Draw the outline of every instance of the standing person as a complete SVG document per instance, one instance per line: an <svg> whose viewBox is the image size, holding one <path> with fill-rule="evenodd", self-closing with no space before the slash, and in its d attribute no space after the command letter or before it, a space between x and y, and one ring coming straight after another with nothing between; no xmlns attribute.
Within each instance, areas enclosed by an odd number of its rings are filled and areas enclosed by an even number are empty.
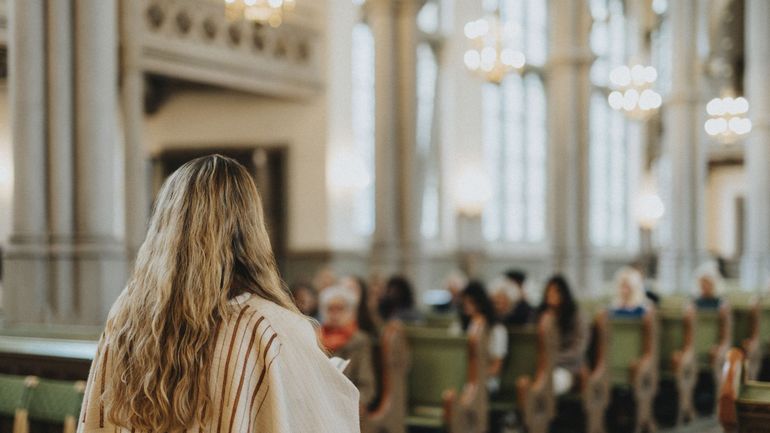
<svg viewBox="0 0 770 433"><path fill-rule="evenodd" d="M645 293L642 276L637 270L631 267L623 267L615 274L615 297L610 312L614 317L627 318L642 318L647 310L647 297Z"/></svg>
<svg viewBox="0 0 770 433"><path fill-rule="evenodd" d="M190 431L294 433L298 432L359 433L358 392L353 384L335 368L321 348L311 322L299 312L280 280L265 225L261 202L255 183L246 169L232 159L214 155L191 160L170 176L160 191L145 240L138 253L136 265L126 287L111 310L91 368L77 428L79 432L171 432Z"/></svg>
<svg viewBox="0 0 770 433"><path fill-rule="evenodd" d="M560 275L555 275L546 283L543 300L538 310L540 315L549 312L554 315L559 333L559 341L554 370L554 386L557 394L563 394L570 390L577 380L585 361L584 355L587 347L587 330L569 286L565 278Z"/></svg>
<svg viewBox="0 0 770 433"><path fill-rule="evenodd" d="M321 343L333 355L351 362L345 370L345 374L353 383L359 391L361 410L365 409L371 402L375 395L375 378L372 363L372 346L369 337L359 329L356 318L359 299L356 293L348 287L340 285L327 288L320 296L321 327Z"/></svg>
<svg viewBox="0 0 770 433"><path fill-rule="evenodd" d="M462 306L463 330L467 333L472 333L473 327L482 327L489 330L488 353L489 362L487 372L488 376L487 387L490 392L498 392L500 385L500 378L505 358L508 353L508 333L506 327L496 319L493 306L482 283L478 281L471 281L461 293L460 298Z"/></svg>

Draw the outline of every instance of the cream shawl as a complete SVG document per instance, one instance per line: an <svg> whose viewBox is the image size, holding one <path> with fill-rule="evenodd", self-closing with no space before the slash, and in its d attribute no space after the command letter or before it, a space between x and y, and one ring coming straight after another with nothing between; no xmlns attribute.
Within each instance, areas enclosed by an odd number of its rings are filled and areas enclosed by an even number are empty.
<svg viewBox="0 0 770 433"><path fill-rule="evenodd" d="M186 432L232 433L359 433L359 394L354 386L330 361L317 345L313 328L307 320L271 302L246 293L231 301L238 310L220 325L211 370L210 390L213 404L213 415L207 426L193 426ZM101 432L129 433L133 429L113 426L107 419L105 406L110 404L102 399L106 375L113 374L109 357L110 343L109 336L104 336L92 364L78 426L78 433Z"/></svg>

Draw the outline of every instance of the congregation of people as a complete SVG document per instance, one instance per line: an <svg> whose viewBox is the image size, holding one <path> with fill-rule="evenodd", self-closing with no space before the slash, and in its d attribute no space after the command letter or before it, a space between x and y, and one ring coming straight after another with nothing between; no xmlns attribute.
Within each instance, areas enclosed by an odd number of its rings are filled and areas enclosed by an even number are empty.
<svg viewBox="0 0 770 433"><path fill-rule="evenodd" d="M380 341L383 328L389 323L398 323L407 329L442 328L447 336L485 335L485 341L485 393L490 401L511 396L501 395L509 390L501 386L507 365L514 359L533 365L539 362L537 358L518 353L509 345L510 331L518 329L535 329L548 317L554 325L556 339L549 379L550 393L559 401L557 414L569 414L569 408L563 406L560 397L580 392L587 379L586 372L594 368L598 339L595 316L614 321L640 323L653 312L671 310L670 306L661 306L670 300L657 295L638 267L629 265L616 271L610 297L598 301L584 302L577 299L567 278L560 274L552 275L543 285L541 301L535 299L534 290L523 271L510 269L487 283L478 279L468 279L461 271L455 271L444 281L443 296L425 296L423 304L418 306L417 292L408 278L396 274L385 280L376 276L370 280L354 275L337 277L331 268L322 268L312 280L298 282L290 287L293 298L302 313L317 320L320 340L330 355L351 360L344 373L360 391L361 423L366 424L366 412L376 411L383 385L383 364ZM678 300L687 308L706 313L719 311L730 306L724 295L724 283L715 263L707 262L695 271L691 298ZM633 429L634 424L645 427L632 416L627 420L622 404L633 413L635 401L627 389L617 388L614 378L611 382L611 400L626 399L625 403L614 402L612 418L608 414L603 421L607 431L643 431ZM539 431L528 426L521 408L502 410L491 404L488 430L477 431L506 432L523 427L528 431ZM700 385L694 398L699 414L708 414L716 410L714 402L719 385L703 371L699 371L699 381L705 377L707 389ZM554 430L559 422L551 420L550 431L588 431L581 427L576 429ZM658 404L668 404L664 396L657 396ZM575 420L570 417L566 423L574 428Z"/></svg>

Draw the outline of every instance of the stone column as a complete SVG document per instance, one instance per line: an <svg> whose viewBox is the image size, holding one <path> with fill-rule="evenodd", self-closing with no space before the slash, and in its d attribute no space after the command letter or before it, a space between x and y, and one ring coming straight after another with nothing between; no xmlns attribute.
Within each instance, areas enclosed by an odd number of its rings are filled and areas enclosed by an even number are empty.
<svg viewBox="0 0 770 433"><path fill-rule="evenodd" d="M664 105L664 116L663 155L665 171L662 175L660 186L666 208L666 212L662 221L660 241L662 247L659 260L659 290L663 293L686 293L691 286L693 272L703 258L705 177L706 162L705 157L705 146L702 140L701 112L705 109L699 104L698 86L700 71L698 65L697 47L698 13L697 0L681 0L669 3L672 32L671 40L673 57L671 93Z"/></svg>
<svg viewBox="0 0 770 433"><path fill-rule="evenodd" d="M68 317L75 313L75 278L73 266L69 256L73 250L75 238L74 197L73 177L74 173L74 113L72 109L74 103L73 86L73 43L74 39L72 6L67 2L49 2L46 12L48 24L46 38L48 48L47 71L48 92L47 111L49 129L48 136L48 158L49 216L51 241L62 254L54 254L50 256L50 276L47 292L55 316Z"/></svg>
<svg viewBox="0 0 770 433"><path fill-rule="evenodd" d="M375 40L375 92L376 98L375 149L375 227L372 246L372 265L378 271L386 273L395 271L402 272L411 277L416 277L415 259L419 255L422 182L422 172L417 153L416 132L417 105L416 92L416 51L418 40L417 14L425 0L372 0L366 3L366 16Z"/></svg>
<svg viewBox="0 0 770 433"><path fill-rule="evenodd" d="M10 319L28 317L40 318L50 314L47 291L49 274L47 267L48 221L46 170L46 116L45 9L43 0L17 0L9 3L9 79L14 168L13 213L12 231L4 258L4 280L3 306Z"/></svg>
<svg viewBox="0 0 770 433"><path fill-rule="evenodd" d="M419 41L417 15L425 0L396 0L396 16L398 63L398 98L396 107L397 119L397 144L399 155L398 165L399 197L399 221L401 240L400 250L401 256L401 271L418 280L421 241L422 199L425 170L425 164L417 150L417 48Z"/></svg>
<svg viewBox="0 0 770 433"><path fill-rule="evenodd" d="M548 100L550 138L548 156L548 210L552 252L553 269L566 275L580 296L590 296L598 291L600 282L599 265L592 252L589 229L590 189L589 164L589 119L590 85L589 72L593 57L589 44L591 21L588 5L585 0L553 0L549 6L550 44L550 57L547 67L549 87Z"/></svg>
<svg viewBox="0 0 770 433"><path fill-rule="evenodd" d="M766 289L770 276L770 174L768 170L770 166L770 86L767 82L767 74L770 68L770 2L763 0L746 0L746 56L745 95L751 105L749 115L753 124L753 129L747 139L745 155L747 190L746 202L747 208L745 251L742 262L742 286L748 290Z"/></svg>
<svg viewBox="0 0 770 433"><path fill-rule="evenodd" d="M144 74L140 66L141 46L141 39L134 36L143 31L141 26L142 12L141 2L131 1L121 1L120 19L122 54L121 60L122 91L121 95L122 123L125 148L124 152L125 164L126 204L125 208L126 242L130 259L135 256L145 237L150 208L150 195L151 169L145 152L143 138L144 110Z"/></svg>
<svg viewBox="0 0 770 433"><path fill-rule="evenodd" d="M397 80L397 59L395 17L395 7L394 0L370 0L365 3L367 21L371 29L375 43L375 181L375 228L372 238L372 266L376 272L387 274L398 270L398 250L400 239L398 200L399 195L398 176L397 122L395 113Z"/></svg>
<svg viewBox="0 0 770 433"><path fill-rule="evenodd" d="M7 280L5 287L6 310L9 323L101 324L110 306L125 283L125 253L122 222L122 149L117 130L117 0L86 0L47 2L40 0L14 0L11 5L13 12L11 38L11 105L15 162L14 227L5 261Z"/></svg>

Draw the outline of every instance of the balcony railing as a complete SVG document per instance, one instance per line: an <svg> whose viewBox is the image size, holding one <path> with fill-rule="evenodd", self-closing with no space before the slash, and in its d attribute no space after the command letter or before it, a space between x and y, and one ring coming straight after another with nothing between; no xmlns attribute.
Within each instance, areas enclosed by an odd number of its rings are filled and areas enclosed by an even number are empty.
<svg viewBox="0 0 770 433"><path fill-rule="evenodd" d="M123 17L124 22L132 31L124 32L124 37L139 45L139 61L143 70L172 77L257 93L296 98L310 96L321 88L319 65L320 45L319 31L314 27L312 13L299 8L278 28L242 21L230 21L225 17L223 0L140 0L140 7L127 8L139 17Z"/></svg>

